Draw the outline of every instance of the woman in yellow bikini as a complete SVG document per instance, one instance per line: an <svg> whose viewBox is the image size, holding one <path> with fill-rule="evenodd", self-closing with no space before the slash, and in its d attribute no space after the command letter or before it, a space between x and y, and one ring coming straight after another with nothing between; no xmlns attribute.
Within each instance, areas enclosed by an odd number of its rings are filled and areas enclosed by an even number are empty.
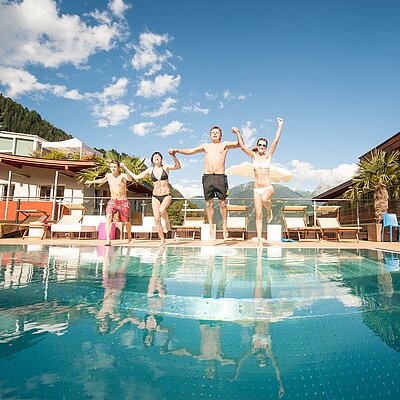
<svg viewBox="0 0 400 400"><path fill-rule="evenodd" d="M272 156L274 153L280 137L283 123L283 118L277 118L278 127L273 141L269 149L267 151L268 141L264 138L258 138L256 147L252 150L246 147L239 131L236 127L232 129L238 132L239 144L243 151L252 158L255 178L254 191L254 201L256 216L256 228L258 245L262 245L262 228L263 206L267 209L267 220L269 224L272 220L273 216L272 211L272 203L271 199L274 193L274 189L269 178Z"/></svg>

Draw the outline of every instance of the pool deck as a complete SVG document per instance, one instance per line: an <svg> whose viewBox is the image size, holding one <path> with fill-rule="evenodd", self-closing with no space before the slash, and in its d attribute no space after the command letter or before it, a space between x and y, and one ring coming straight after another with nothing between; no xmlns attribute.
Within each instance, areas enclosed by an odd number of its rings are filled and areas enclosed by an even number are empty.
<svg viewBox="0 0 400 400"><path fill-rule="evenodd" d="M359 249L376 249L390 251L400 252L400 242L385 242L363 241L357 242L354 240L344 240L340 242L333 240L328 241L324 240L319 242L315 240L306 240L301 242L286 242L266 241L263 243L264 247L270 247L272 246L286 248L318 248ZM34 238L1 238L0 244L5 245L37 245L60 246L79 246L83 247L94 246L104 246L105 240L90 239L46 238L42 240ZM257 248L257 243L251 239L246 241L231 239L226 241L220 240L211 241L191 240L179 240L167 239L166 246L203 247L215 246L224 247ZM128 244L126 240L117 239L112 241L112 245L119 246L123 245L133 247L159 247L159 240L155 239L136 239Z"/></svg>

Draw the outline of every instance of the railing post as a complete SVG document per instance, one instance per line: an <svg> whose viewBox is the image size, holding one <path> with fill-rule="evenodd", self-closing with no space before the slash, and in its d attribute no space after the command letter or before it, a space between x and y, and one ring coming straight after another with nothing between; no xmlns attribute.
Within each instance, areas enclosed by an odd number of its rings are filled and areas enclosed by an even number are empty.
<svg viewBox="0 0 400 400"><path fill-rule="evenodd" d="M10 195L11 191L12 173L12 172L10 169L8 176L7 193L5 208L4 215L4 220L7 220L7 216L8 212Z"/></svg>
<svg viewBox="0 0 400 400"><path fill-rule="evenodd" d="M316 212L316 202L317 201L313 200L313 220L314 218L313 225L315 226L317 225L317 221L316 223L317 220L316 217L317 219Z"/></svg>
<svg viewBox="0 0 400 400"><path fill-rule="evenodd" d="M58 179L59 175L59 171L57 170L55 173L55 178L53 192L53 198L52 213L52 217L51 217L53 221L55 220L56 208L57 195Z"/></svg>
<svg viewBox="0 0 400 400"><path fill-rule="evenodd" d="M357 223L358 228L360 225L359 209L359 202L357 199L356 203L356 207Z"/></svg>

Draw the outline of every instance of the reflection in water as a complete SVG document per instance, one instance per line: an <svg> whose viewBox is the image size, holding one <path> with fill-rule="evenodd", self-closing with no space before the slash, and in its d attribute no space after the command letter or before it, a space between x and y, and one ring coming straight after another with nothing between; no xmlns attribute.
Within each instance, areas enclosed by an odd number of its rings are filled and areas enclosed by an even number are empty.
<svg viewBox="0 0 400 400"><path fill-rule="evenodd" d="M223 354L221 339L222 335L222 322L213 320L198 320L199 328L200 338L198 351L194 352L187 348L171 349L168 347L172 337L170 336L167 343L161 350L161 354L172 354L176 356L185 356L194 358L202 361L206 361L205 378L214 379L217 374L217 361L222 365L235 364L235 359L227 357ZM215 258L213 254L210 254L209 257L206 277L204 285L203 298L212 298L213 278L213 274L215 263ZM227 266L227 257L223 255L222 268L216 295L216 298L223 298L225 294Z"/></svg>
<svg viewBox="0 0 400 400"><path fill-rule="evenodd" d="M136 325L138 329L144 330L143 341L145 347L150 347L154 345L155 333L169 332L169 330L163 328L163 318L161 314L163 310L163 299L165 298L166 292L163 281L164 276L162 265L166 260L164 246L159 251L153 266L147 289L148 311L142 320L134 316L129 316L120 321L117 326L113 331L113 333L129 322L130 323Z"/></svg>
<svg viewBox="0 0 400 400"><path fill-rule="evenodd" d="M394 398L400 389L395 368L400 364L399 259L397 254L372 251L285 249L277 251L259 249L255 258L255 249L186 249L181 248L147 249L115 247L83 248L1 246L0 289L0 368L11 372L0 379L0 398L60 398L60 393L69 392L69 397L128 398L134 393L143 398L198 398L205 397L276 398L280 397L317 398ZM371 361L379 367L380 378L376 380L367 367Z"/></svg>
<svg viewBox="0 0 400 400"><path fill-rule="evenodd" d="M254 356L256 358L258 367L263 368L267 367L267 360L269 359L273 368L274 368L279 385L279 398L283 397L285 393L281 377L281 373L279 367L278 362L272 350L272 340L270 332L270 319L264 317L258 318L256 308L254 316L253 327L253 331L250 345L248 350L242 355L237 363L235 374L232 379L233 380L238 378L243 364L249 356ZM254 291L254 297L255 301L265 298L271 298L271 278L269 274L263 280L263 267L262 248L257 248L257 256ZM264 282L265 280L265 291L263 288Z"/></svg>

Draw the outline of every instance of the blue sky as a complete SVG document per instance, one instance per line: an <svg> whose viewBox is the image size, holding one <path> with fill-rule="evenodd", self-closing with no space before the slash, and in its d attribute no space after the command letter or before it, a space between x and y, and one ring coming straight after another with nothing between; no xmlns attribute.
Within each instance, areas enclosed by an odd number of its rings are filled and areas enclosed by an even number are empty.
<svg viewBox="0 0 400 400"><path fill-rule="evenodd" d="M232 125L241 128L249 146L261 135L272 140L276 127L276 116L285 118L282 136L273 162L292 171L294 178L287 186L311 191L320 183L337 184L352 177L359 156L399 131L400 35L400 4L396 1L335 0L291 1L184 0L86 1L23 0L17 2L0 0L3 27L0 31L0 89L3 94L40 113L45 119L93 147L111 148L146 158L155 150L166 154L169 147L194 147L207 140L210 127L216 124L222 127L225 140L233 140ZM201 194L202 155L190 157L182 156L183 170L172 172L171 183L185 194ZM227 166L248 161L248 157L238 149L228 154ZM230 186L245 182L244 178L230 177Z"/></svg>

